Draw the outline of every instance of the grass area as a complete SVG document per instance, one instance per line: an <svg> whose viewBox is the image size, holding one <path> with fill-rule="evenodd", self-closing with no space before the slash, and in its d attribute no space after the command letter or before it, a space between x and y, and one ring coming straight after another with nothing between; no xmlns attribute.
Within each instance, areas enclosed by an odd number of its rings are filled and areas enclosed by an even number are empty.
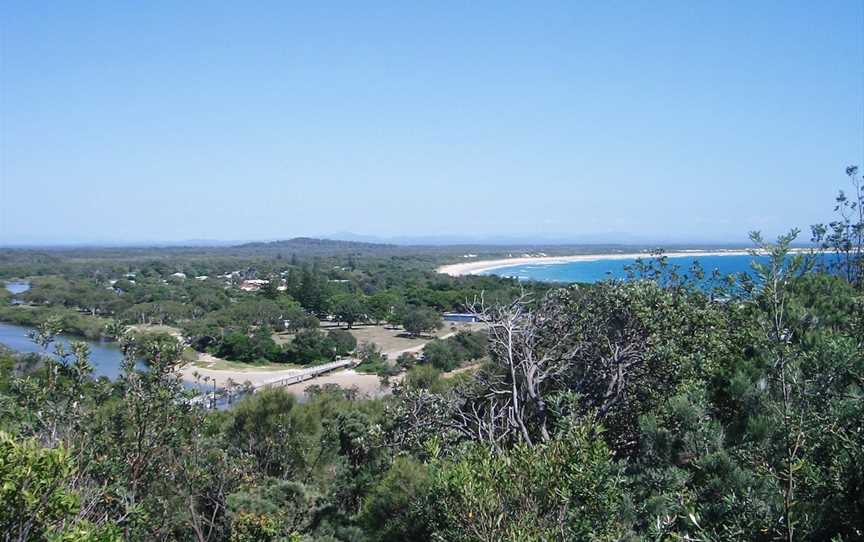
<svg viewBox="0 0 864 542"><path fill-rule="evenodd" d="M193 363L197 362L198 358L198 352L191 348L192 347L184 347L181 357L182 361L186 363Z"/></svg>
<svg viewBox="0 0 864 542"><path fill-rule="evenodd" d="M384 352L395 352L423 345L434 337L440 337L459 330L474 330L478 328L479 324L461 323L452 323L453 327L448 322L445 326L433 333L431 337L408 337L404 330L400 328L394 329L380 325L361 325L350 330L351 334L356 338L359 344L366 342L374 343ZM337 329L336 325L327 323L322 325L322 330Z"/></svg>
<svg viewBox="0 0 864 542"><path fill-rule="evenodd" d="M359 373L371 375L380 375L390 373L393 369L393 365L389 362L366 362L358 365L353 369Z"/></svg>
<svg viewBox="0 0 864 542"><path fill-rule="evenodd" d="M288 344L292 341L294 337L294 333L286 332L280 333L273 333L272 337L274 341L277 345L282 346Z"/></svg>
<svg viewBox="0 0 864 542"><path fill-rule="evenodd" d="M207 354L200 354L197 359L191 363L195 367L213 370L248 371L278 371L302 369L306 367L301 365L285 363L249 363L232 361L223 359Z"/></svg>
<svg viewBox="0 0 864 542"><path fill-rule="evenodd" d="M375 343L384 353L400 351L420 346L428 342L433 338L437 338L460 330L474 331L482 328L483 324L471 323L457 323L445 322L445 326L428 336L410 338L402 328L392 328L382 325L356 325L349 332L357 339L358 345L366 342ZM282 345L290 343L295 334L288 332L282 333L274 333L272 337L277 344ZM337 329L346 329L344 325L322 322L320 329L326 331Z"/></svg>
<svg viewBox="0 0 864 542"><path fill-rule="evenodd" d="M452 370L453 371L442 372L440 376L445 379L457 377L464 374L476 372L478 370L485 364L489 362L489 357L484 357L477 360L473 361L468 365Z"/></svg>

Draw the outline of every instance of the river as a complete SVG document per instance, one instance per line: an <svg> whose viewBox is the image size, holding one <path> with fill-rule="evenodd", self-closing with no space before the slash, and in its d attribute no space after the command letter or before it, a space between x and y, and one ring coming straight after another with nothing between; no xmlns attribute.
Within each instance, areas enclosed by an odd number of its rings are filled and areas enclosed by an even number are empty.
<svg viewBox="0 0 864 542"><path fill-rule="evenodd" d="M27 291L30 287L30 283L25 281L10 281L5 283L5 287L8 291L14 295Z"/></svg>
<svg viewBox="0 0 864 542"><path fill-rule="evenodd" d="M57 342L63 344L69 352L69 346L72 341L85 342L89 347L90 352L89 360L94 369L94 377L106 377L112 380L117 379L121 372L121 363L123 359L123 354L118 344L102 340L96 341L61 334L56 338ZM28 338L28 334L36 329L31 327L0 322L0 343L18 352L25 353L43 353L43 349ZM31 287L28 281L10 281L5 283L5 288L15 296L26 291ZM144 363L140 362L138 367L145 368Z"/></svg>
<svg viewBox="0 0 864 542"><path fill-rule="evenodd" d="M120 376L123 353L117 344L105 341L94 341L81 338L67 336L62 334L57 337L57 342L62 344L68 348L72 341L81 341L88 344L90 351L89 359L94 369L94 376L99 378L103 376L113 380ZM28 332L35 331L32 327L22 326L0 322L0 343L18 352L27 353L43 353L41 347L31 341L28 336Z"/></svg>

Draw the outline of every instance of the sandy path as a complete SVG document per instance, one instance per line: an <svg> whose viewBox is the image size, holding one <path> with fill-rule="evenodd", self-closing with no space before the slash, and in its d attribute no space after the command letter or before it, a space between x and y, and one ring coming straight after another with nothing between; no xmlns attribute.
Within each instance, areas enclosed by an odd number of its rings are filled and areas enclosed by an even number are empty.
<svg viewBox="0 0 864 542"><path fill-rule="evenodd" d="M306 388L313 385L322 386L329 384L335 384L345 389L356 389L359 395L375 397L388 393L390 389L382 388L380 379L377 375L360 373L352 369L345 369L322 375L307 381L287 386L281 388L295 395L300 395L304 394Z"/></svg>
<svg viewBox="0 0 864 542"><path fill-rule="evenodd" d="M478 274L505 267L527 264L554 264L583 261L619 260L651 257L647 251L639 253L597 254L574 255L570 256L526 257L518 257L494 260L476 261L446 265L439 267L436 272L453 276ZM707 251L697 250L666 252L662 255L670 258L681 257L730 256L749 255L749 250L738 249L740 250L721 250Z"/></svg>

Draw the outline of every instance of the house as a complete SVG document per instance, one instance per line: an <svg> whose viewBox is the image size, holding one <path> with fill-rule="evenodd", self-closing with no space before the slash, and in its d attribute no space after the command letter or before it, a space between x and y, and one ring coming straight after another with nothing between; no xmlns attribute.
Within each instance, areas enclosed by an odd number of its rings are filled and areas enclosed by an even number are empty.
<svg viewBox="0 0 864 542"><path fill-rule="evenodd" d="M475 323L480 321L480 316L472 313L444 313L442 317L444 321L451 322L462 322Z"/></svg>
<svg viewBox="0 0 864 542"><path fill-rule="evenodd" d="M260 290L264 286L270 282L268 280L258 279L249 279L242 282L239 287L242 290L251 292Z"/></svg>
<svg viewBox="0 0 864 542"><path fill-rule="evenodd" d="M183 279L184 279L188 276L184 273L180 272L176 272L169 276L176 278Z"/></svg>

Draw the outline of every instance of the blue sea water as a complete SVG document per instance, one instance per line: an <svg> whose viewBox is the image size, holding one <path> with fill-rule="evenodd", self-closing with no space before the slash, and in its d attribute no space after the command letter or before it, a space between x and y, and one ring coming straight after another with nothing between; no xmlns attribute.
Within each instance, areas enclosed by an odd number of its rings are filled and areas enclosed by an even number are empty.
<svg viewBox="0 0 864 542"><path fill-rule="evenodd" d="M497 268L481 273L525 280L570 283L578 282L589 283L610 279L627 279L626 267L635 265L636 258L630 259L603 259L561 263L539 264L533 263ZM695 260L700 263L707 276L716 269L722 276L752 271L753 255L713 255L711 256L684 256L668 257L668 264L680 267L680 273L687 273ZM768 258L760 256L758 259L765 262ZM651 259L646 256L643 261Z"/></svg>

